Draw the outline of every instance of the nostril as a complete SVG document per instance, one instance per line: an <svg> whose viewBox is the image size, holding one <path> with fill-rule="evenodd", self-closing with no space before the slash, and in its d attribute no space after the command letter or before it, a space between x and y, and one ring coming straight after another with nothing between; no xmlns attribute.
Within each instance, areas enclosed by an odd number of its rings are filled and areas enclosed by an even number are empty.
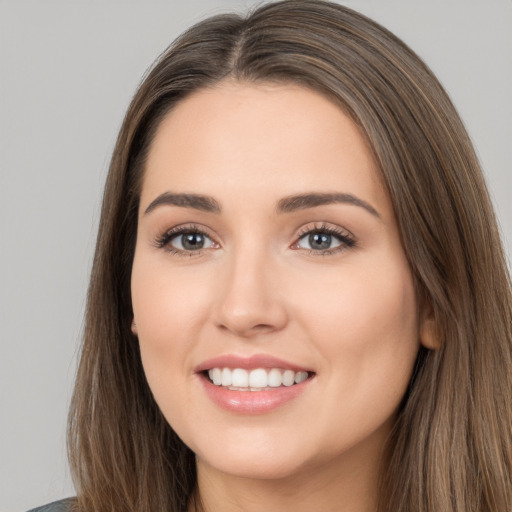
<svg viewBox="0 0 512 512"><path fill-rule="evenodd" d="M263 323L255 324L249 321L243 321L243 319L234 320L223 322L218 322L218 328L225 332L230 332L235 335L242 338L250 338L255 336L255 335L273 332L279 328L271 324Z"/></svg>

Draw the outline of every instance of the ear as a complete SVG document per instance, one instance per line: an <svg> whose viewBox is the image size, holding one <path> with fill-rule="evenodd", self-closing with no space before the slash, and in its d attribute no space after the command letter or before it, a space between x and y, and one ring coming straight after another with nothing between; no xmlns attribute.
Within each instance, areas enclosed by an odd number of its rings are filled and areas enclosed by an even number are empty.
<svg viewBox="0 0 512 512"><path fill-rule="evenodd" d="M419 335L421 344L426 348L432 350L439 350L441 346L441 342L438 333L437 325L435 321L433 313L430 307L425 312L421 320L420 325Z"/></svg>
<svg viewBox="0 0 512 512"><path fill-rule="evenodd" d="M420 341L423 346L428 349L433 350L438 350L440 347L440 343L438 337L436 333L436 326L434 321L431 317L427 319L424 319L420 328Z"/></svg>
<svg viewBox="0 0 512 512"><path fill-rule="evenodd" d="M132 320L131 326L131 330L134 335L137 336L138 334L137 327L135 321L136 320Z"/></svg>

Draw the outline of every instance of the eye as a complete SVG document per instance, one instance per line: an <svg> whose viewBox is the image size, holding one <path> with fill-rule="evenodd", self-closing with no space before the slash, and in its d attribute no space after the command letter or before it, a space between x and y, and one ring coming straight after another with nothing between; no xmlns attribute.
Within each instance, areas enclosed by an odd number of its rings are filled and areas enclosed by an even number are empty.
<svg viewBox="0 0 512 512"><path fill-rule="evenodd" d="M202 230L198 228L190 226L184 226L171 229L165 233L155 241L156 247L163 248L172 253L192 255L193 252L198 253L205 249L217 247L217 244Z"/></svg>
<svg viewBox="0 0 512 512"><path fill-rule="evenodd" d="M174 247L179 250L190 251L195 251L212 246L213 242L205 235L203 233L195 232L188 232L177 235L170 239L168 243Z"/></svg>
<svg viewBox="0 0 512 512"><path fill-rule="evenodd" d="M323 224L319 226L316 226L302 230L296 243L292 248L303 249L308 251L312 254L332 254L344 249L352 247L356 244L353 237L347 232L338 228L332 228Z"/></svg>

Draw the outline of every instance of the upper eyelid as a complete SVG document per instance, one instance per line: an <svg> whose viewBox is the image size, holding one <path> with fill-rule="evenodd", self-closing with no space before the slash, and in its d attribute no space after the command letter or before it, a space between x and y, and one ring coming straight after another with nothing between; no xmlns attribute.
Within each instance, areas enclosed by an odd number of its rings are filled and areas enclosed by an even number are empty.
<svg viewBox="0 0 512 512"><path fill-rule="evenodd" d="M337 225L322 221L314 221L313 224L309 223L301 227L295 231L295 236L299 238L313 231L340 231L350 237L353 237L352 233L347 229ZM213 238L221 238L212 233L211 229L196 223L184 223L172 227L163 231L162 236L170 235L174 234L178 235L183 232L198 232Z"/></svg>
<svg viewBox="0 0 512 512"><path fill-rule="evenodd" d="M199 224L193 223L189 224L184 222L184 224L180 224L164 231L163 235L174 235L172 234L178 235L185 232L195 232L203 234L210 237L214 237L213 236L210 229L206 227Z"/></svg>
<svg viewBox="0 0 512 512"><path fill-rule="evenodd" d="M315 222L312 227L311 224L307 224L299 229L296 236L300 238L306 235L311 232L318 231L325 231L336 235L337 234L355 240L355 236L347 229L343 227L338 225L325 222Z"/></svg>

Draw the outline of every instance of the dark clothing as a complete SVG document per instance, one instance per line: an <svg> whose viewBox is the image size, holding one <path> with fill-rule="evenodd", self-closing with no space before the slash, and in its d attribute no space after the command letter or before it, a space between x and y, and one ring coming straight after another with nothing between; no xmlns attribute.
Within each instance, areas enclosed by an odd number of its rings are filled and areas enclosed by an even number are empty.
<svg viewBox="0 0 512 512"><path fill-rule="evenodd" d="M70 512L73 499L68 498L63 500L58 501L33 509L27 512Z"/></svg>

